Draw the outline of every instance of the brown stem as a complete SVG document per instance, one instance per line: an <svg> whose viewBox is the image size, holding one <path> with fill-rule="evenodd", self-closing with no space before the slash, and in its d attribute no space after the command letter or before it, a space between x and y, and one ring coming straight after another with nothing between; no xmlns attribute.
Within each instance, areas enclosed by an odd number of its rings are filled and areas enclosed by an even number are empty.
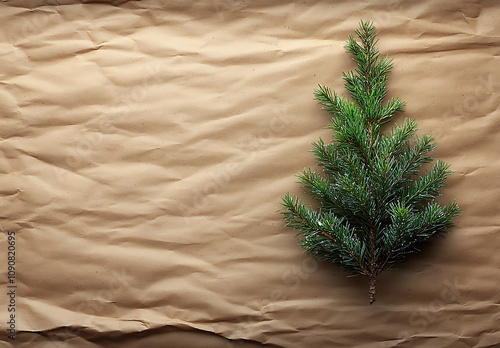
<svg viewBox="0 0 500 348"><path fill-rule="evenodd" d="M375 301L376 289L377 266L376 260L375 239L375 230L371 228L370 233L370 242L369 244L371 256L370 264L369 283L369 297L370 305Z"/></svg>
<svg viewBox="0 0 500 348"><path fill-rule="evenodd" d="M370 306L374 301L375 303L376 287L376 275L371 275L369 278L369 296Z"/></svg>

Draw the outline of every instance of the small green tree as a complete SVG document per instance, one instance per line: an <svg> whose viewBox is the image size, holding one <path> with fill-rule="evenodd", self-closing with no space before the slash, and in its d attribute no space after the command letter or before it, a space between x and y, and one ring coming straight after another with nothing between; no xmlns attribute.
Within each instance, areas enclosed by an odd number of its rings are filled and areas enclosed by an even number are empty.
<svg viewBox="0 0 500 348"><path fill-rule="evenodd" d="M421 244L434 236L442 234L452 223L451 219L461 213L455 201L443 206L434 201L446 179L452 172L444 161L435 161L428 153L435 148L432 137L427 135L416 136L417 124L409 118L387 130L382 126L392 120L395 113L401 111L405 103L398 98L391 98L385 104L387 76L392 67L391 60L380 56L376 44L376 31L373 23L361 21L359 28L355 31L360 43L350 35L344 48L353 55L358 68L343 74L344 84L353 101L348 100L320 85L314 96L332 116L331 124L326 127L333 130L332 142L326 143L321 139L312 146L319 167L323 167L323 174L305 168L298 176L310 195L320 203L318 208L308 207L298 197L288 194L283 197L282 212L287 225L297 229L302 236L301 245L312 255L337 264L351 274L367 276L369 285L369 304L375 301L377 275L411 253L418 251ZM421 166L434 162L424 173Z"/></svg>

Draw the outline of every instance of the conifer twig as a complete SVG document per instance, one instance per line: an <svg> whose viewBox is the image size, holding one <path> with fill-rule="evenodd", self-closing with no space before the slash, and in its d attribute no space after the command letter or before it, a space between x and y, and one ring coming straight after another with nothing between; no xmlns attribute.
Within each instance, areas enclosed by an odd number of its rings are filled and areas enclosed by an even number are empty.
<svg viewBox="0 0 500 348"><path fill-rule="evenodd" d="M333 131L332 141L328 143L321 139L312 145L318 166L324 168L321 174L305 168L298 176L307 190L319 203L319 211L305 205L298 197L288 194L283 197L282 212L287 225L298 230L302 236L301 245L314 256L339 265L350 274L367 276L369 286L369 303L373 304L377 291L377 278L380 273L419 249L422 244L432 237L444 233L452 224L452 218L460 214L460 209L454 201L443 206L434 201L446 179L452 172L444 161L436 161L430 170L420 175L421 167L435 160L427 154L434 149L433 138L426 135L416 136L417 126L413 120L405 120L401 126L395 125L389 131L381 128L392 120L397 112L401 112L405 103L396 97L385 102L388 74L392 68L392 61L378 54L375 26L370 22L361 21L359 28L355 32L359 42L351 35L344 48L352 55L357 67L354 71L343 74L344 85L353 101L348 100L320 84L314 96L332 116L331 123L328 127Z"/></svg>

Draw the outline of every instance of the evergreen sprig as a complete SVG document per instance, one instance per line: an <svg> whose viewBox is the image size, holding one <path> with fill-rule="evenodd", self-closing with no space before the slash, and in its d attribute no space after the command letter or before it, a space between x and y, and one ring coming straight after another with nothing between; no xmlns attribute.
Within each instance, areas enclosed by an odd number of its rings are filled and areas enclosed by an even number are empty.
<svg viewBox="0 0 500 348"><path fill-rule="evenodd" d="M359 42L350 34L345 49L351 54L357 66L355 70L343 74L344 85L351 97L351 101L320 85L313 95L332 116L331 124L326 127L333 131L332 142L326 143L321 139L313 144L313 152L323 173L318 173L310 169L304 169L298 176L310 195L319 202L319 208L308 207L298 197L288 194L283 197L282 212L287 225L298 230L302 236L301 245L312 255L334 263L353 275L362 275L368 277L370 305L375 301L377 275L397 262L402 261L408 254L418 251L422 243L434 236L441 234L452 225L452 218L460 214L459 206L454 201L443 206L435 202L446 179L452 172L444 161L435 161L429 154L435 147L434 138L427 135L417 136L417 123L410 119L405 119L403 123L386 130L382 126L393 120L395 114L403 110L405 103L396 97L386 101L388 74L392 68L392 60L380 56L377 48L376 29L371 22L362 21L355 32ZM431 167L423 173L422 167L427 164Z"/></svg>

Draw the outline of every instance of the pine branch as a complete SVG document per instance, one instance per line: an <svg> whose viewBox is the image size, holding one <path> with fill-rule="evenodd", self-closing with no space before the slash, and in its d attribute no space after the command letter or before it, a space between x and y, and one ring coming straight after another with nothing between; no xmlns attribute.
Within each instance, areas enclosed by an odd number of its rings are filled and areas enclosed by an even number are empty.
<svg viewBox="0 0 500 348"><path fill-rule="evenodd" d="M350 35L344 48L353 55L356 66L356 70L342 74L345 87L352 101L333 92L326 86L320 85L314 92L315 98L332 117L328 128L333 131L332 142L326 143L321 139L312 145L318 167L322 168L322 174L305 168L298 176L306 190L319 204L319 209L308 207L297 197L288 194L283 197L282 212L287 225L297 230L302 237L301 244L306 251L317 257L336 264L351 274L358 274L368 277L370 305L375 300L377 276L392 265L405 259L406 255L416 252L426 242L433 237L442 234L452 226L452 218L460 214L459 206L454 202L441 206L435 200L451 171L445 162L437 161L424 174L420 175L423 166L435 160L428 154L435 148L434 139L428 135L416 136L417 126L415 120L407 119L401 124L384 131L382 126L387 125L406 104L397 97L391 99L386 102L388 74L392 68L392 61L385 57L381 57L377 48L376 30L372 23L361 21L360 26L355 32L358 40Z"/></svg>
<svg viewBox="0 0 500 348"><path fill-rule="evenodd" d="M453 172L449 169L449 165L444 162L439 160L433 165L432 170L428 171L416 181L406 186L403 191L404 201L406 204L416 205L424 201L428 201L434 199L439 193L440 188L444 187L444 180Z"/></svg>
<svg viewBox="0 0 500 348"><path fill-rule="evenodd" d="M327 249L330 260L337 263L350 272L364 274L367 272L362 261L363 260L366 248L356 236L350 228L344 224L344 221L331 214L323 214L315 212L301 203L297 197L292 197L289 194L283 197L283 205L285 209L285 218L287 225L299 230L305 237L302 241L302 246L310 252L315 252L320 254ZM336 252L331 253L332 249Z"/></svg>

